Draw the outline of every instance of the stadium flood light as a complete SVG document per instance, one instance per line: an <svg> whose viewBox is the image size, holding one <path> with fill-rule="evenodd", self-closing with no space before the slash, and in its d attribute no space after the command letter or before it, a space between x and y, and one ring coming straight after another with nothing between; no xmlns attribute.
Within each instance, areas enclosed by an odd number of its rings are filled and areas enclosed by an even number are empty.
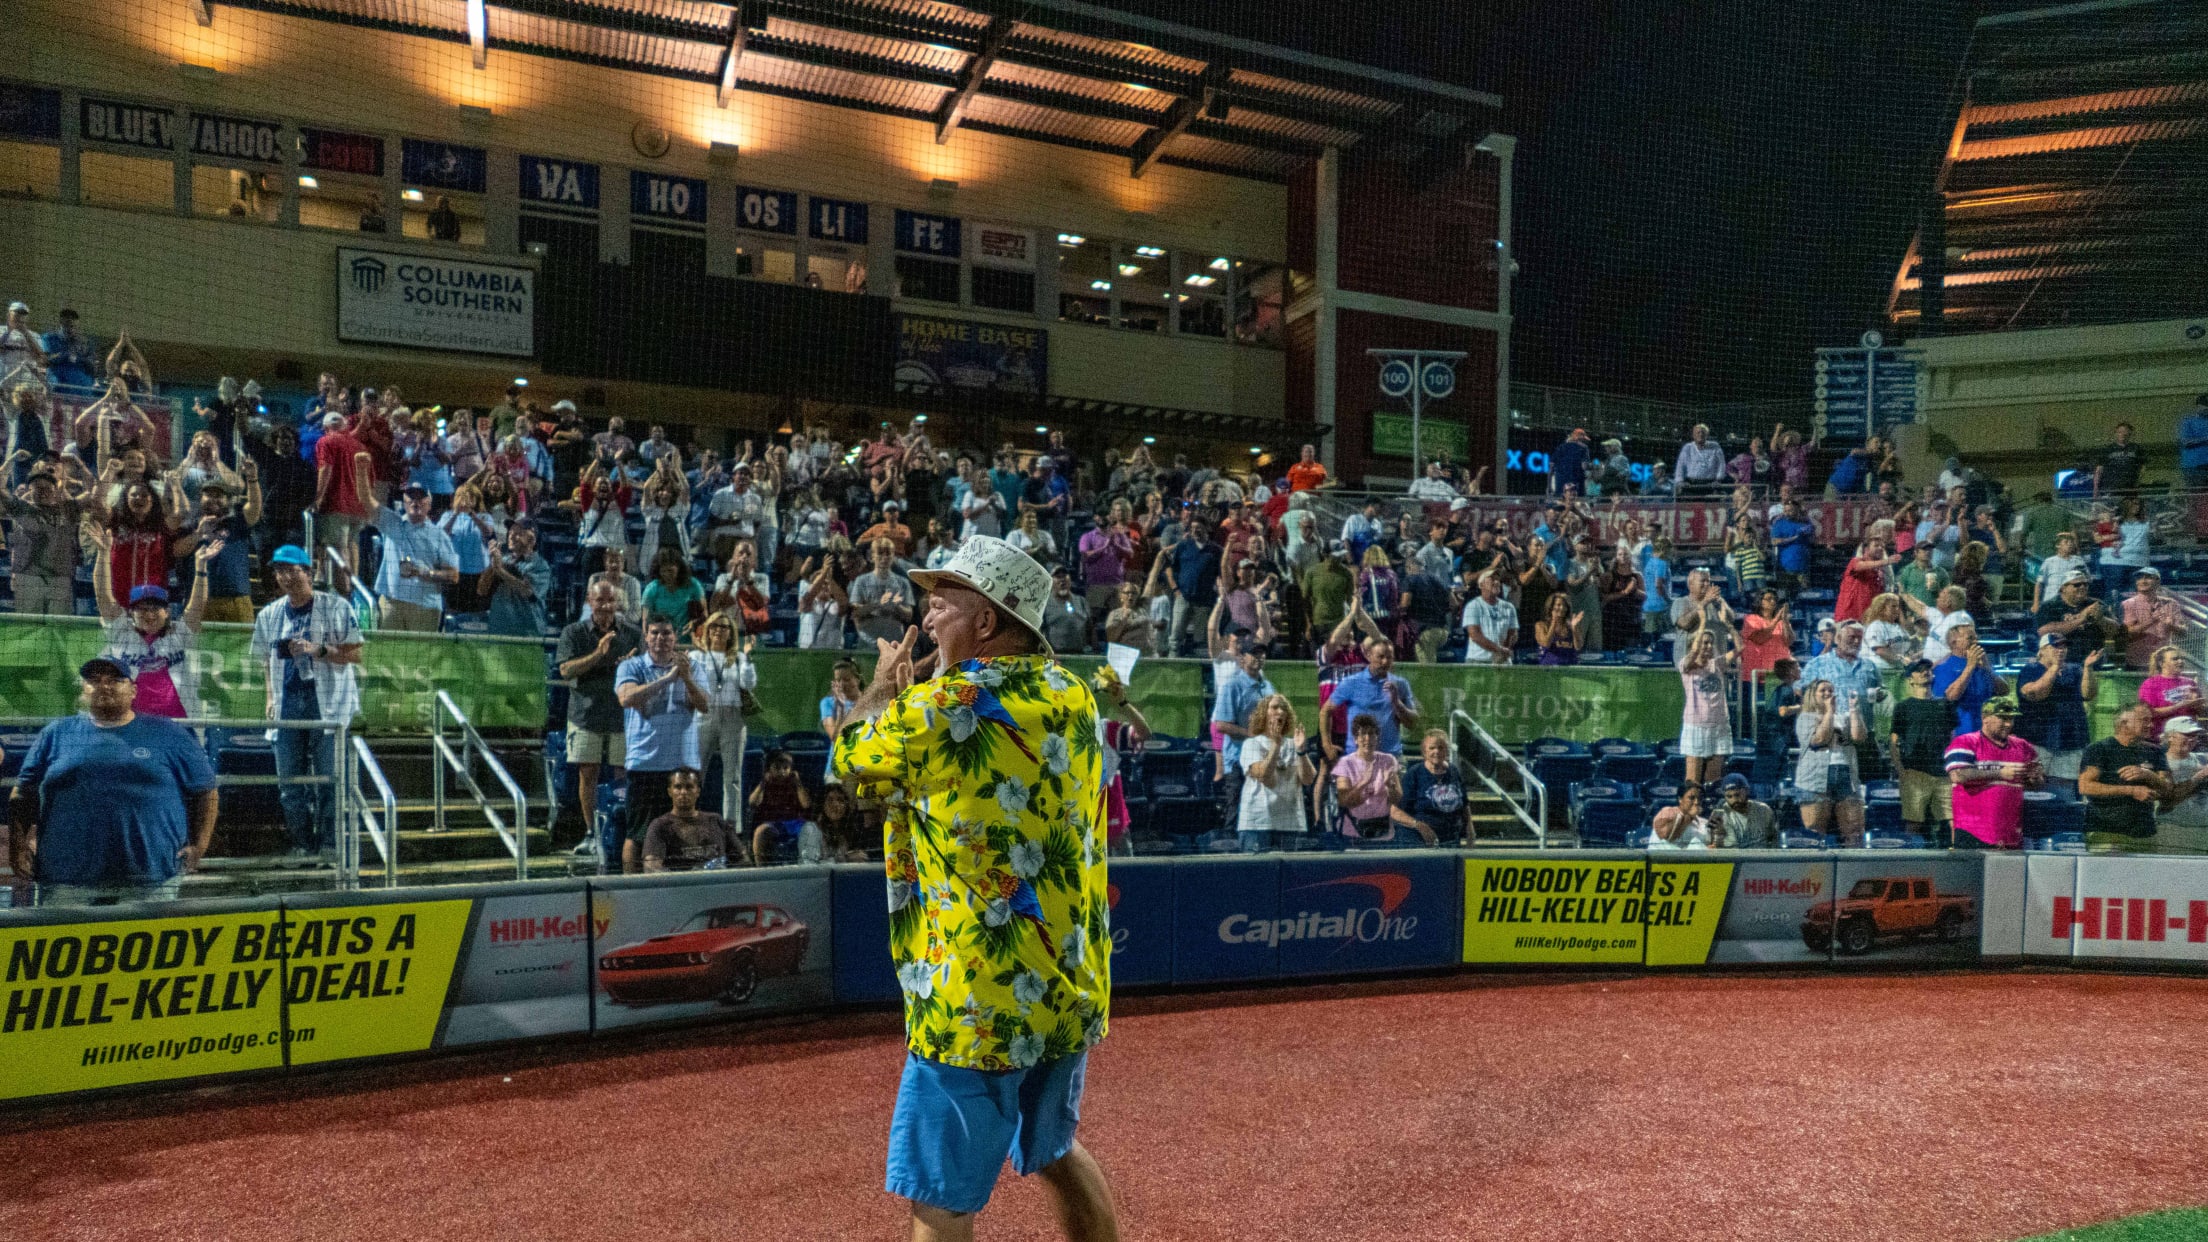
<svg viewBox="0 0 2208 1242"><path fill-rule="evenodd" d="M1153 434L1152 436L1144 436L1142 442L1146 445L1154 445L1156 442L1156 438Z"/></svg>
<svg viewBox="0 0 2208 1242"><path fill-rule="evenodd" d="M1164 249L1155 246L1144 245L1136 247L1134 253L1139 256L1147 258L1162 258L1166 253Z"/></svg>
<svg viewBox="0 0 2208 1242"><path fill-rule="evenodd" d="M1132 277L1140 274L1142 270L1140 264L1130 263L1122 263L1117 265L1117 271L1121 276Z"/></svg>
<svg viewBox="0 0 2208 1242"><path fill-rule="evenodd" d="M1215 283L1217 278L1204 273L1193 273L1186 277L1184 283L1201 288L1209 287Z"/></svg>
<svg viewBox="0 0 2208 1242"><path fill-rule="evenodd" d="M1071 248L1078 247L1086 242L1085 236L1078 234L1060 232L1057 236L1057 242L1062 246Z"/></svg>
<svg viewBox="0 0 2208 1242"><path fill-rule="evenodd" d="M1049 428L1045 425L1036 425L1034 429L1036 434L1047 434Z"/></svg>
<svg viewBox="0 0 2208 1242"><path fill-rule="evenodd" d="M1095 291L1102 292L1109 292L1112 288L1112 284L1109 280L1098 279L1090 281L1090 288Z"/></svg>
<svg viewBox="0 0 2208 1242"><path fill-rule="evenodd" d="M1222 272L1231 270L1232 264L1230 259L1222 256L1213 258L1208 265L1211 270Z"/></svg>

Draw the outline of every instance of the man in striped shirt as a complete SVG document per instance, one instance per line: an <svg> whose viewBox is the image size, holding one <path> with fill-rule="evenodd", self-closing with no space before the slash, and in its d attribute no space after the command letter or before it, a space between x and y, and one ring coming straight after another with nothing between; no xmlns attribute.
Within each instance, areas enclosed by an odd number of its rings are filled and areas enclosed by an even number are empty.
<svg viewBox="0 0 2208 1242"><path fill-rule="evenodd" d="M355 667L361 661L362 635L352 606L340 596L312 589L312 557L298 545L283 545L269 556L275 581L283 594L262 609L256 619L250 651L266 668L267 714L272 721L323 722L325 729L287 728L277 730L273 748L278 777L285 782L278 790L295 860L310 865L327 863L335 846L334 782L311 786L288 783L304 776L334 778L337 771L336 731L350 722L359 704Z"/></svg>

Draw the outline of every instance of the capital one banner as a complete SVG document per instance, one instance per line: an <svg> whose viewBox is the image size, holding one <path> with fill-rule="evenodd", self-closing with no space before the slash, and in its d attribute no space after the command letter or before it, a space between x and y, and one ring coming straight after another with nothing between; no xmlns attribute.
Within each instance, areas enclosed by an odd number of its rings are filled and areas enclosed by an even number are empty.
<svg viewBox="0 0 2208 1242"><path fill-rule="evenodd" d="M487 263L341 246L337 252L338 340L352 342L397 345L452 351L528 357L534 355L534 270L525 266Z"/></svg>

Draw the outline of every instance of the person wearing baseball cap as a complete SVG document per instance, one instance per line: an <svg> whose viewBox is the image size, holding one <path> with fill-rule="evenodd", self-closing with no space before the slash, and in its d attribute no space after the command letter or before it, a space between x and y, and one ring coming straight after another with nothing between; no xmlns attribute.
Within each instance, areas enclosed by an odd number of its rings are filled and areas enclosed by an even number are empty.
<svg viewBox="0 0 2208 1242"><path fill-rule="evenodd" d="M2135 593L2122 601L2120 613L2123 631L2126 668L2136 671L2144 671L2152 654L2189 627L2181 611L2176 597L2164 589L2160 572L2150 564L2134 570Z"/></svg>
<svg viewBox="0 0 2208 1242"><path fill-rule="evenodd" d="M1748 848L1766 848L1776 843L1775 812L1770 805L1754 797L1750 779L1735 771L1725 776L1718 786L1717 802L1708 814L1713 847L1733 849Z"/></svg>
<svg viewBox="0 0 2208 1242"><path fill-rule="evenodd" d="M1550 475L1548 490L1551 494L1561 494L1568 488L1578 493L1586 492L1586 466L1593 452L1593 447L1586 428L1574 427L1568 435L1549 455Z"/></svg>
<svg viewBox="0 0 2208 1242"><path fill-rule="evenodd" d="M908 1050L891 1126L885 1189L910 1201L916 1236L970 1236L971 1217L986 1205L1006 1157L1020 1175L1039 1172L1060 1220L1088 1222L1092 1236L1116 1236L1115 1210L1102 1171L1075 1136L1088 1050L1106 1035L1109 997L1102 758L1095 731L1096 701L1086 682L1058 665L1040 624L1051 581L1047 569L1000 539L976 534L941 568L910 575L931 593L920 625L897 642L880 640L872 684L857 699L835 741L831 769L858 797L886 800L890 946L904 1000ZM933 654L915 663L913 651L922 631L936 644ZM992 1023L959 1021L976 1010L1000 1015ZM969 900L937 901L943 892L969 895Z"/></svg>
<svg viewBox="0 0 2208 1242"><path fill-rule="evenodd" d="M280 783L279 794L295 863L325 863L335 843L334 785L312 786L290 783L297 776L336 776L336 727L349 724L359 707L355 668L361 661L362 635L354 609L345 597L313 589L313 558L302 546L286 543L269 554L270 574L281 594L257 614L249 650L265 671L267 715L275 721L319 722L327 728L282 728L275 730L272 751Z"/></svg>
<svg viewBox="0 0 2208 1242"><path fill-rule="evenodd" d="M2172 719L2163 729L2164 758L2173 787L2169 798L2158 806L2156 841L2162 850L2195 854L2208 853L2208 749L2202 746L2208 735L2199 721L2186 715Z"/></svg>
<svg viewBox="0 0 2208 1242"><path fill-rule="evenodd" d="M409 482L402 489L403 515L382 507L377 508L373 524L383 537L376 589L379 596L379 628L420 632L439 632L443 617L443 588L459 581L459 557L448 533L429 520L432 505L429 491L419 483Z"/></svg>
<svg viewBox="0 0 2208 1242"><path fill-rule="evenodd" d="M2021 710L2015 696L2003 694L1987 700L1980 709L1980 728L1953 738L1945 755L1947 774L1953 782L1953 849L2004 849L2020 847L2024 790L2044 785L2044 771L2037 748L2012 732Z"/></svg>
<svg viewBox="0 0 2208 1242"><path fill-rule="evenodd" d="M20 300L9 303L4 326L0 326L0 379L12 373L20 366L29 364L43 368L46 361L39 337L30 327L28 305Z"/></svg>
<svg viewBox="0 0 2208 1242"><path fill-rule="evenodd" d="M175 899L186 873L194 871L210 847L218 809L217 776L197 737L174 721L133 709L138 689L129 663L102 655L80 665L82 713L48 723L29 750L10 798L10 861L16 875L34 880L34 901L41 906L82 906Z"/></svg>
<svg viewBox="0 0 2208 1242"><path fill-rule="evenodd" d="M210 563L226 546L220 538L200 543L193 556L192 588L180 617L172 617L169 591L159 584L141 584L131 588L126 603L115 600L109 567L110 537L105 530L94 535L96 554L92 576L95 601L105 625L105 644L100 656L130 670L135 683L134 710L143 715L180 719L202 715L196 675L190 660L207 607Z"/></svg>
<svg viewBox="0 0 2208 1242"><path fill-rule="evenodd" d="M1957 706L1944 696L1933 696L1934 663L1919 657L1904 669L1905 696L1895 703L1887 738L1900 786L1901 815L1907 829L1932 841L1944 843L1953 817L1950 779L1947 773L1947 753L1959 725Z"/></svg>

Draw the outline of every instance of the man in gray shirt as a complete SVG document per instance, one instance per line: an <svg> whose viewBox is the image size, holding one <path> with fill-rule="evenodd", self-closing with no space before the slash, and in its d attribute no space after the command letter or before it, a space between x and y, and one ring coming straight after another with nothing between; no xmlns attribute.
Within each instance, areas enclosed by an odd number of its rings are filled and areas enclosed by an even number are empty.
<svg viewBox="0 0 2208 1242"><path fill-rule="evenodd" d="M901 641L914 615L915 591L909 579L896 568L896 544L885 536L876 539L869 547L872 568L852 581L848 591L852 617L862 640Z"/></svg>
<svg viewBox="0 0 2208 1242"><path fill-rule="evenodd" d="M1091 614L1087 601L1072 591L1070 572L1060 564L1052 569L1052 592L1044 606L1041 629L1045 638L1059 654L1080 654L1090 648Z"/></svg>
<svg viewBox="0 0 2208 1242"><path fill-rule="evenodd" d="M0 487L0 511L10 518L9 542L16 613L68 615L74 612L73 585L79 556L78 527L81 515L81 503L63 495L53 466L43 463L33 466L19 497Z"/></svg>
<svg viewBox="0 0 2208 1242"><path fill-rule="evenodd" d="M602 767L622 768L626 760L625 717L615 691L615 675L621 662L641 648L640 628L622 616L622 594L611 582L599 581L589 588L586 615L562 630L557 653L560 675L572 682L568 697L567 762L576 765L580 803L586 826L585 847L599 840L596 831L597 788Z"/></svg>

